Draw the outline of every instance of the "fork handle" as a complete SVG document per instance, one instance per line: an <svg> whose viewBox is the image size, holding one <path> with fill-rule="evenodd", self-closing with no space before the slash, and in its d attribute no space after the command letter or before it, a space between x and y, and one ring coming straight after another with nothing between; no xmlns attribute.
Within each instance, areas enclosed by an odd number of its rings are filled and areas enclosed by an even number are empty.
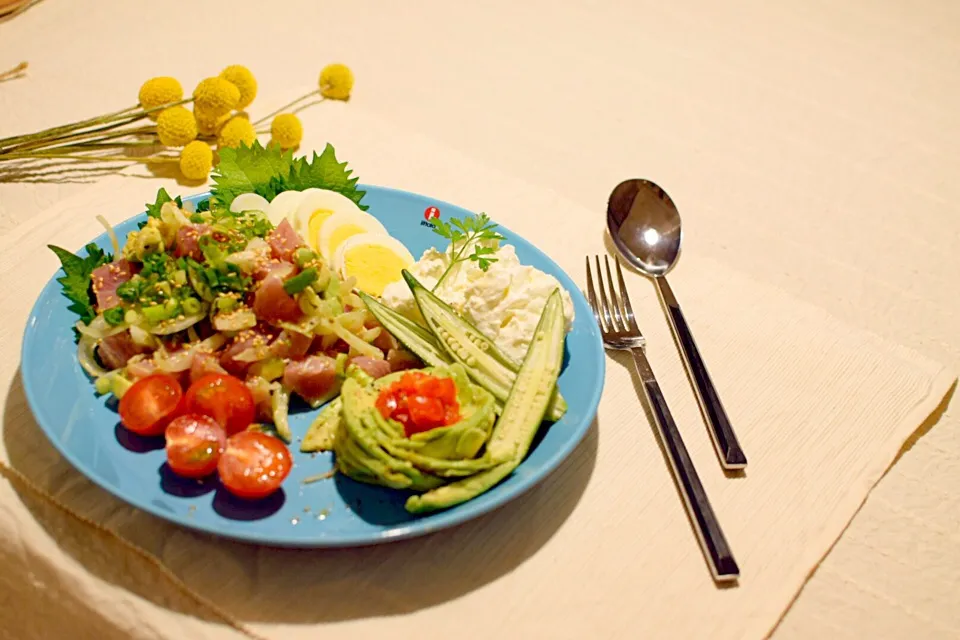
<svg viewBox="0 0 960 640"><path fill-rule="evenodd" d="M701 408L722 466L725 470L738 470L746 468L747 462L745 454L737 438L688 325L670 286L665 277L659 277L655 279L662 300L665 306L670 325L679 345L685 366L692 379L696 397Z"/></svg>
<svg viewBox="0 0 960 640"><path fill-rule="evenodd" d="M645 394L652 411L662 445L666 451L672 473L681 492L685 506L714 579L718 582L732 582L739 578L739 569L684 443L642 347L631 349Z"/></svg>

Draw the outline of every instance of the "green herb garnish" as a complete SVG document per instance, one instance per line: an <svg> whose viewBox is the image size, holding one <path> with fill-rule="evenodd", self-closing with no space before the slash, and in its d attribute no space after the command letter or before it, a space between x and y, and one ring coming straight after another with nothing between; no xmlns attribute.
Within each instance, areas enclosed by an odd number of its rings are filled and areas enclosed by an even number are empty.
<svg viewBox="0 0 960 640"><path fill-rule="evenodd" d="M290 296L301 292L313 283L318 278L318 272L316 268L311 267L303 270L298 274L285 281L283 285L284 289Z"/></svg>
<svg viewBox="0 0 960 640"><path fill-rule="evenodd" d="M452 217L449 223L439 220L434 221L434 232L451 241L451 259L450 263L434 287L434 291L455 265L466 260L474 261L483 272L487 271L491 265L499 259L494 257L496 248L481 245L482 241L497 242L504 240L503 236L495 231L498 225L492 222L484 212L477 216L469 216L461 220ZM472 248L472 253L466 252Z"/></svg>
<svg viewBox="0 0 960 640"><path fill-rule="evenodd" d="M94 305L94 299L91 292L91 274L97 268L113 261L113 256L99 248L96 244L91 243L85 246L87 257L81 257L59 247L52 245L47 245L58 257L65 275L57 280L63 286L63 294L72 302L68 309L78 315L83 323L88 324L96 317L96 311Z"/></svg>

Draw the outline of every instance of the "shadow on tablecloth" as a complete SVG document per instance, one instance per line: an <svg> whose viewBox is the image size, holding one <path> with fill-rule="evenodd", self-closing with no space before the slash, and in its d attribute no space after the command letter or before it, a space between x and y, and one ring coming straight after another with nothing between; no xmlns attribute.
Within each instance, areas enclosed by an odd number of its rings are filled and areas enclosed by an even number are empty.
<svg viewBox="0 0 960 640"><path fill-rule="evenodd" d="M36 424L28 408L18 372L10 387L3 422L3 436L11 466L78 514L108 528L161 561L179 580L242 624L265 622L308 624L408 613L455 599L509 573L539 551L574 510L593 473L599 438L596 420L575 452L545 481L516 500L473 521L420 538L369 547L333 550L277 549L234 542L183 529L128 506L83 477L58 454ZM91 545L92 530L17 487L26 508L61 548L94 575L171 611L219 621L216 613L190 597L160 571L111 540Z"/></svg>

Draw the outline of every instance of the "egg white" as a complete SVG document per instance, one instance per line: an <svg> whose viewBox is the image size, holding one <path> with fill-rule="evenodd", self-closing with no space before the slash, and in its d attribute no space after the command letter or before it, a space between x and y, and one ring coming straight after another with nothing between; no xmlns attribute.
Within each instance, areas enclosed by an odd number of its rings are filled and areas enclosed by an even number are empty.
<svg viewBox="0 0 960 640"><path fill-rule="evenodd" d="M290 215L297 210L297 208L304 197L303 192L292 190L280 192L270 203L267 213L270 222L276 226L285 218L289 219Z"/></svg>
<svg viewBox="0 0 960 640"><path fill-rule="evenodd" d="M318 250L318 239L319 233L310 233L310 221L316 211L327 211L331 215L342 212L354 215L369 216L350 199L336 191L320 189L307 189L295 212L288 218L295 231L303 238L312 249Z"/></svg>
<svg viewBox="0 0 960 640"><path fill-rule="evenodd" d="M231 203L230 208L230 212L239 213L245 211L260 211L266 213L268 212L270 204L265 198L255 193L246 193L237 196Z"/></svg>

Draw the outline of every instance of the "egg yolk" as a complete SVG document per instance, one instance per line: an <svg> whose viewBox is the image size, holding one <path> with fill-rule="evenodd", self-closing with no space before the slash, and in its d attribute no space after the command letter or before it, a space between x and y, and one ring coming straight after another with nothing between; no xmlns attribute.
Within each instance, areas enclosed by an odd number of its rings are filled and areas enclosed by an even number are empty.
<svg viewBox="0 0 960 640"><path fill-rule="evenodd" d="M375 245L364 245L348 251L343 257L344 261L343 272L346 277L357 277L357 288L371 295L380 296L387 285L400 279L402 275L401 270L409 266L403 258L387 247Z"/></svg>
<svg viewBox="0 0 960 640"><path fill-rule="evenodd" d="M319 244L319 231L324 221L334 213L332 210L318 209L312 213L308 223L307 236L308 243L313 250L318 250Z"/></svg>
<svg viewBox="0 0 960 640"><path fill-rule="evenodd" d="M368 230L358 225L350 224L342 224L331 234L328 246L328 254L332 259L338 247L347 239L351 236L366 232Z"/></svg>

